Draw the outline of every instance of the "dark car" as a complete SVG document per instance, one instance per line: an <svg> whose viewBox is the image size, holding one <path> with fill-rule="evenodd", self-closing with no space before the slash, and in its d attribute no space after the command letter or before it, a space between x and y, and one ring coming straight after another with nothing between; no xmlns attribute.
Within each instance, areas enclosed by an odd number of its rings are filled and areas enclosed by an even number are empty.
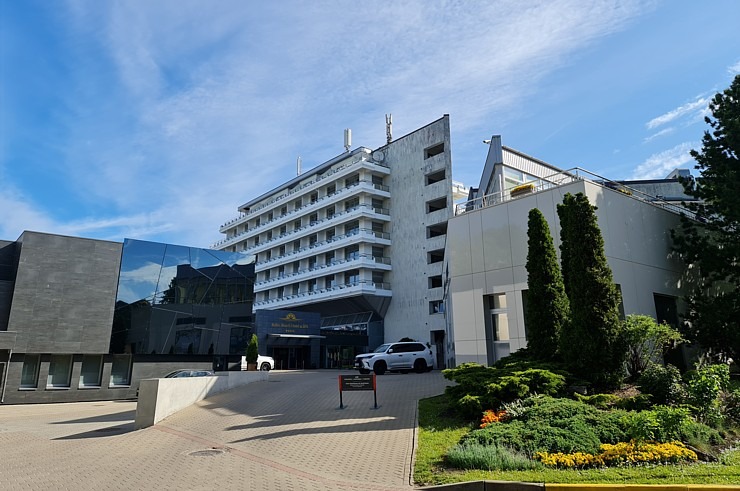
<svg viewBox="0 0 740 491"><path fill-rule="evenodd" d="M178 369L167 374L162 378L176 378L195 377L214 376L214 372L207 370L185 369Z"/></svg>

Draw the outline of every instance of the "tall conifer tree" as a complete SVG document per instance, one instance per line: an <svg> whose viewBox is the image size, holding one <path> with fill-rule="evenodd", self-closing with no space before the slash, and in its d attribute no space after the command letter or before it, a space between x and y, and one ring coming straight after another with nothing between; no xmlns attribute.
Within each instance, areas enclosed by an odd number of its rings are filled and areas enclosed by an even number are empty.
<svg viewBox="0 0 740 491"><path fill-rule="evenodd" d="M571 315L570 320L560 337L560 350L565 362L578 374L600 387L614 386L622 380L624 373L625 348L622 334L623 324L619 317L619 306L621 302L621 295L616 287L604 253L604 242L598 225L594 207L582 192L574 196L569 193L564 196L563 204L558 205L558 214L561 220L561 252L566 291L568 295Z"/></svg>
<svg viewBox="0 0 740 491"><path fill-rule="evenodd" d="M698 273L698 281L687 296L687 323L682 327L687 337L705 347L735 359L740 358L740 75L737 75L729 88L715 96L709 105L713 118L704 118L713 131L704 133L702 151L690 151L702 175L696 180L682 181L687 194L700 199L699 203L687 204L700 218L703 223L684 217L680 231L673 231L674 246L686 263L693 266Z"/></svg>
<svg viewBox="0 0 740 491"><path fill-rule="evenodd" d="M559 338L562 327L568 318L568 303L553 241L547 221L539 209L534 208L529 211L528 224L528 251L526 267L528 274L527 317L527 341L529 350L537 359L552 360L557 355Z"/></svg>

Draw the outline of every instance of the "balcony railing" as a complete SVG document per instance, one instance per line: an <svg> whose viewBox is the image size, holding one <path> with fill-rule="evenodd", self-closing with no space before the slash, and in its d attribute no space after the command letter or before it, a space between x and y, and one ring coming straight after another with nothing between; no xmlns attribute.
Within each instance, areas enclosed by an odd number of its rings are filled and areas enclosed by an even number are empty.
<svg viewBox="0 0 740 491"><path fill-rule="evenodd" d="M347 258L334 260L324 264L316 265L296 271L288 273L283 273L265 280L255 282L254 287L262 291L264 286L277 285L281 283L294 283L288 280L302 280L314 277L329 275L335 270L338 272L353 268L363 267L359 262L366 263L364 267L376 265L390 266L391 262L389 257L378 257L367 254L358 254L356 253ZM381 267L380 269L387 270L391 268ZM316 276L312 273L321 273Z"/></svg>
<svg viewBox="0 0 740 491"><path fill-rule="evenodd" d="M338 212L331 216L317 220L286 233L278 235L270 239L243 249L244 252L250 252L259 249L265 249L266 245L282 241L289 242L287 241L296 239L298 234L305 237L307 231L316 227L321 224L329 224L330 221L341 222L340 218L358 211L365 211L369 210L376 214L390 216L390 210L383 208L375 208L368 204L361 204L352 207L344 211ZM215 249L238 242L242 236L252 233L253 229L220 241L214 244L211 248Z"/></svg>
<svg viewBox="0 0 740 491"><path fill-rule="evenodd" d="M391 285L388 283L377 283L366 280L360 280L355 282L350 282L325 288L320 288L310 291L305 291L295 294L285 295L282 297L255 302L253 309L269 307L275 307L286 304L296 304L320 301L325 298L329 298L334 297L337 293L342 294L373 293L384 296L390 296L391 292Z"/></svg>
<svg viewBox="0 0 740 491"><path fill-rule="evenodd" d="M527 192L513 193L509 190L490 194L456 205L455 215L460 215L472 211L497 205L515 199L578 181L587 181L597 185L618 191L634 199L648 203L678 214L682 214L696 220L696 214L690 210L615 181L610 180L599 175L578 167L550 175L531 182L532 186Z"/></svg>
<svg viewBox="0 0 740 491"><path fill-rule="evenodd" d="M265 209L278 202L282 201L295 194L305 190L309 187L323 181L328 178L359 164L363 162L388 169L389 165L372 160L368 154L364 154L355 157L352 161L335 168L322 175L318 176L314 179L306 182L266 202L252 208L247 213L242 213L237 217L223 224L220 229L231 226L244 219L254 215L258 212Z"/></svg>

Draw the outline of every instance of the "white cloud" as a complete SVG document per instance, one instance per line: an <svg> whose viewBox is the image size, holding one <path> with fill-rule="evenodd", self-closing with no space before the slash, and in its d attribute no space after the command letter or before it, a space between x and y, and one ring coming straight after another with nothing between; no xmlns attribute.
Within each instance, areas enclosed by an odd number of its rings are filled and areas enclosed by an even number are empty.
<svg viewBox="0 0 740 491"><path fill-rule="evenodd" d="M672 127L668 127L661 130L647 137L643 140L643 143L647 143L657 138L673 133L676 129Z"/></svg>
<svg viewBox="0 0 740 491"><path fill-rule="evenodd" d="M733 75L738 74L740 74L740 60L738 60L735 64L729 67L728 68L728 72Z"/></svg>
<svg viewBox="0 0 740 491"><path fill-rule="evenodd" d="M699 144L695 142L684 142L672 148L656 154L652 155L641 164L637 166L633 172L631 179L660 179L665 178L673 169L692 167L694 160L689 153L691 149L698 148Z"/></svg>
<svg viewBox="0 0 740 491"><path fill-rule="evenodd" d="M675 121L686 116L692 117L692 119L703 118L703 115L707 110L711 98L702 96L697 98L696 100L685 104L664 114L654 118L645 124L648 129L655 129L655 128Z"/></svg>

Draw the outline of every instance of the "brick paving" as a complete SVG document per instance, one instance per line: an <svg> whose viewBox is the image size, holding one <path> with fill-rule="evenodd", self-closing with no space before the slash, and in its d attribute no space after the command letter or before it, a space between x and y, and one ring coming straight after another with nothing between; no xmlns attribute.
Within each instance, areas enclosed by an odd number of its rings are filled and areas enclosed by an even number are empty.
<svg viewBox="0 0 740 491"><path fill-rule="evenodd" d="M372 391L344 392L344 409L339 409L338 375L357 372L320 371L272 372L267 382L259 382L209 398L175 414L152 427L134 432L135 401L126 401L36 405L0 406L0 486L4 490L186 489L191 490L359 490L384 491L413 489L410 483L415 434L417 400L442 393L446 384L440 372L417 374L388 374L378 378L378 409L374 409Z"/></svg>

